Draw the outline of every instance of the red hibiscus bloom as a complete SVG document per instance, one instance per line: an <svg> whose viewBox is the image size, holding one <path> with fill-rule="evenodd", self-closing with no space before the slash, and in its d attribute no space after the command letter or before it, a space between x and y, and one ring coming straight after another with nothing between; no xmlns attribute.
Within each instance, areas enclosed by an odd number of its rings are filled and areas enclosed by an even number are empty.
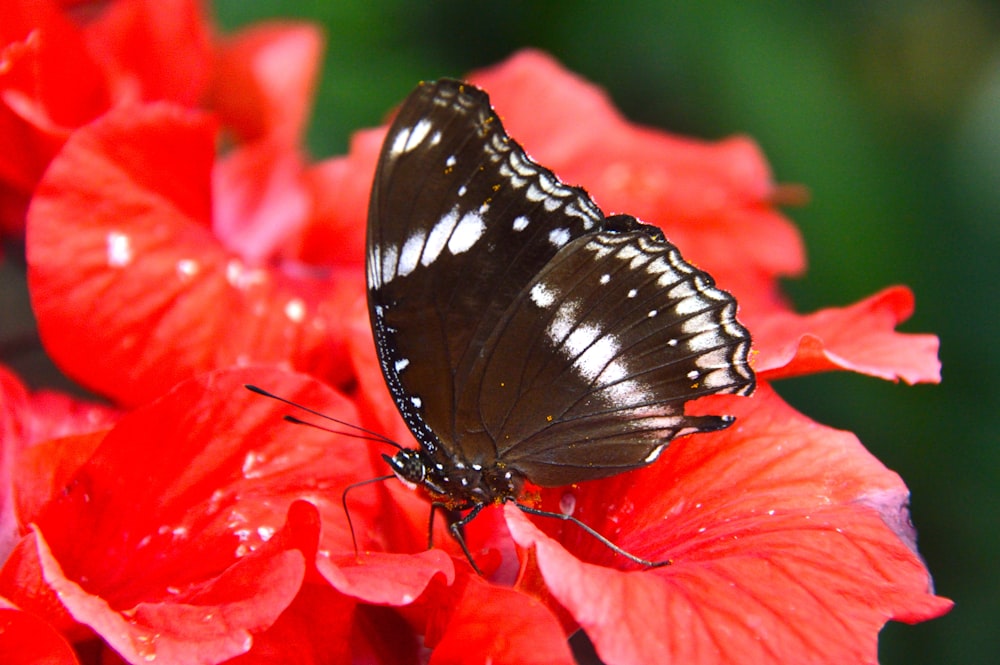
<svg viewBox="0 0 1000 665"><path fill-rule="evenodd" d="M197 0L118 0L81 9L51 0L12 0L0 6L0 148L0 234L22 234L26 204L43 171L73 131L114 108L162 99L187 107L206 106L216 109L226 126L243 142L268 139L292 146L298 138L309 106L321 39L317 28L301 24L264 24L230 38L212 40L212 30Z"/></svg>
<svg viewBox="0 0 1000 665"><path fill-rule="evenodd" d="M325 191L338 189L324 166L306 167L298 146L314 81L320 41L312 26L262 25L218 43L211 59L181 58L178 67L189 61L214 74L186 98L175 84L172 94L146 94L128 104L117 104L69 137L33 196L27 240L32 296L46 350L68 373L94 390L124 404L143 403L198 372L236 364L270 362L307 370L336 384L350 377L342 350L340 310L361 293L360 249L364 225L340 230L336 262L310 266L300 256L302 228L330 217ZM108 38L94 39L112 53L100 61L121 61L154 79L157 73L155 52L143 65L128 57L129 45L152 29L152 17L165 9L141 3L113 5L83 29L86 35L98 30ZM217 112L216 117L240 140L239 147L216 159L216 121L184 107L203 97ZM184 3L184 11L166 25L201 26L196 8ZM183 104L138 104L156 97ZM94 325L75 325L82 311ZM144 78L131 69L128 80Z"/></svg>
<svg viewBox="0 0 1000 665"><path fill-rule="evenodd" d="M260 143L214 165L216 130L209 117L170 105L147 105L109 113L73 135L40 182L29 213L27 251L32 302L46 350L66 372L92 389L125 404L137 404L157 396L180 380L218 367L267 361L307 370L336 384L350 375L343 354L343 309L364 292L359 264L309 268L293 258L280 260L280 245L308 216L309 202L296 158Z"/></svg>
<svg viewBox="0 0 1000 665"><path fill-rule="evenodd" d="M803 270L804 258L798 234L772 206L779 195L760 152L745 138L711 145L628 124L597 91L540 54L528 51L471 78L489 91L512 135L568 182L585 185L606 210L632 212L664 229L670 238L741 300L743 320L754 334L761 387L752 399L717 398L690 408L739 416L731 429L677 441L648 469L537 494L540 508L569 511L639 557L674 560L672 566L641 572L569 524L530 520L518 510L489 508L469 526L467 542L489 577L480 579L441 527L426 551L427 503L396 482L358 487L348 497L361 555L357 556L340 501L346 486L386 474L380 447L280 422L288 408L240 389L245 380L343 420L372 428L404 443L411 440L388 396L373 354L360 274L363 219L382 129L359 133L348 156L308 168L294 149L303 115L281 105L281 86L233 74L214 84L212 105L248 144L217 160L215 122L185 105L158 103L111 110L72 134L38 185L28 217L29 284L45 347L66 372L124 405L150 402L108 428L50 441L16 456L10 553L0 572L1 610L26 631L53 631L78 644L99 637L127 661L192 662L299 660L412 662L430 649L430 663L464 662L470 652L494 662L571 663L565 635L583 626L606 663L771 661L875 662L877 630L889 619L916 622L945 613L951 602L933 595L908 522L906 487L851 435L817 425L783 403L766 382L780 377L837 368L912 382L938 380L935 337L894 332L913 307L909 291L894 288L852 307L799 316L782 299L776 279ZM228 72L268 39L265 31L231 44L217 71ZM357 387L352 400L275 365ZM252 107L269 109L258 124ZM216 369L265 362L247 370Z"/></svg>

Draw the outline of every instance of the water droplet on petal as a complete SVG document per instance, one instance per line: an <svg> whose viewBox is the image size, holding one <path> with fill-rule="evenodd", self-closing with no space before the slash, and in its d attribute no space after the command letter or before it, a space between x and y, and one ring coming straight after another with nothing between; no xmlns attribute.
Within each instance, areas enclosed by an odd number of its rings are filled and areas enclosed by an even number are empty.
<svg viewBox="0 0 1000 665"><path fill-rule="evenodd" d="M287 317L294 323L300 323L303 321L305 314L305 304L301 299L295 298L286 303L284 310Z"/></svg>
<svg viewBox="0 0 1000 665"><path fill-rule="evenodd" d="M575 511L576 505L576 497L574 493L567 491L561 497L559 507L561 513L568 516L572 516Z"/></svg>
<svg viewBox="0 0 1000 665"><path fill-rule="evenodd" d="M198 261L193 259L182 259L177 262L176 269L178 276L182 282L189 282L200 270L200 265Z"/></svg>
<svg viewBox="0 0 1000 665"><path fill-rule="evenodd" d="M123 267L131 263L134 257L134 251L132 246L130 237L123 233L117 231L113 231L108 233L106 240L108 265L111 267Z"/></svg>

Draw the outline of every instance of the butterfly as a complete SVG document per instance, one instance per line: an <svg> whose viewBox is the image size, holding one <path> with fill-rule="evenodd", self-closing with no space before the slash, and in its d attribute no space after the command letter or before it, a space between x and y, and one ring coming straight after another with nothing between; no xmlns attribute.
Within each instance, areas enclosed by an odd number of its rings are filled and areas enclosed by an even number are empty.
<svg viewBox="0 0 1000 665"><path fill-rule="evenodd" d="M627 215L605 216L583 188L564 185L550 170L535 163L507 133L484 91L461 81L444 79L420 84L402 104L386 135L375 173L367 223L366 258L368 307L380 367L394 402L420 447L383 456L399 479L428 491L435 506L457 514L450 529L475 569L479 571L463 537L463 527L486 506L514 502L522 511L573 521L620 554L647 566L660 565L625 552L575 517L541 510L520 501L526 482L547 488L610 476L651 464L674 437L726 428L734 419L723 415L686 416L685 403L703 395L723 393L746 395L754 390L755 376L749 364L750 334L736 319L737 302L704 272L687 263L659 229Z"/></svg>

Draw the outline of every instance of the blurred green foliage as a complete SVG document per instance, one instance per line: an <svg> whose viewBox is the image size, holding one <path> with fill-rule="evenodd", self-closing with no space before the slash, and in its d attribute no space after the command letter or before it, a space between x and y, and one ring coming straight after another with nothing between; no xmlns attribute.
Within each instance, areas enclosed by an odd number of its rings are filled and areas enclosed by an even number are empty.
<svg viewBox="0 0 1000 665"><path fill-rule="evenodd" d="M769 157L778 181L807 184L813 195L809 206L789 211L805 235L810 259L809 274L787 286L800 311L849 303L892 283L907 283L917 293L918 311L904 330L939 333L945 380L942 386L902 387L842 373L782 382L778 389L796 406L819 421L856 432L878 457L902 475L913 491L913 514L938 591L958 602L950 616L914 628L891 623L882 634L882 663L1000 663L1000 532L997 515L1000 508L1000 416L996 289L1000 276L1000 9L986 0L859 2L664 2L660 0L606 2L346 1L216 0L213 11L225 30L269 17L304 18L323 24L329 41L308 145L317 157L344 152L352 131L379 123L419 79L457 75L498 61L523 45L544 48L574 70L604 86L630 119L707 139L745 132L756 139Z"/></svg>

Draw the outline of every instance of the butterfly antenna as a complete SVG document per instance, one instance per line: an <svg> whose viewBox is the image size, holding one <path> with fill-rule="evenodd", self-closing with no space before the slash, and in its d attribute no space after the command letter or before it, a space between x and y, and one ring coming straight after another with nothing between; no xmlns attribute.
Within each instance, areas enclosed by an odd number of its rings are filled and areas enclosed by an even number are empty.
<svg viewBox="0 0 1000 665"><path fill-rule="evenodd" d="M395 477L394 473L357 482L347 486L342 495L342 505L348 524L352 539L354 549L355 557L359 557L359 550L355 530L353 526L353 521L350 514L347 503L347 496L349 491L356 488L373 483L385 481Z"/></svg>
<svg viewBox="0 0 1000 665"><path fill-rule="evenodd" d="M383 443L398 449L403 449L398 443L381 434L363 427L338 419L272 393L252 384L244 384L247 390L283 403L311 414L318 417L348 428L353 431L343 431L331 429L290 415L285 415L284 420L296 424L305 425L331 433L351 436L355 438Z"/></svg>

